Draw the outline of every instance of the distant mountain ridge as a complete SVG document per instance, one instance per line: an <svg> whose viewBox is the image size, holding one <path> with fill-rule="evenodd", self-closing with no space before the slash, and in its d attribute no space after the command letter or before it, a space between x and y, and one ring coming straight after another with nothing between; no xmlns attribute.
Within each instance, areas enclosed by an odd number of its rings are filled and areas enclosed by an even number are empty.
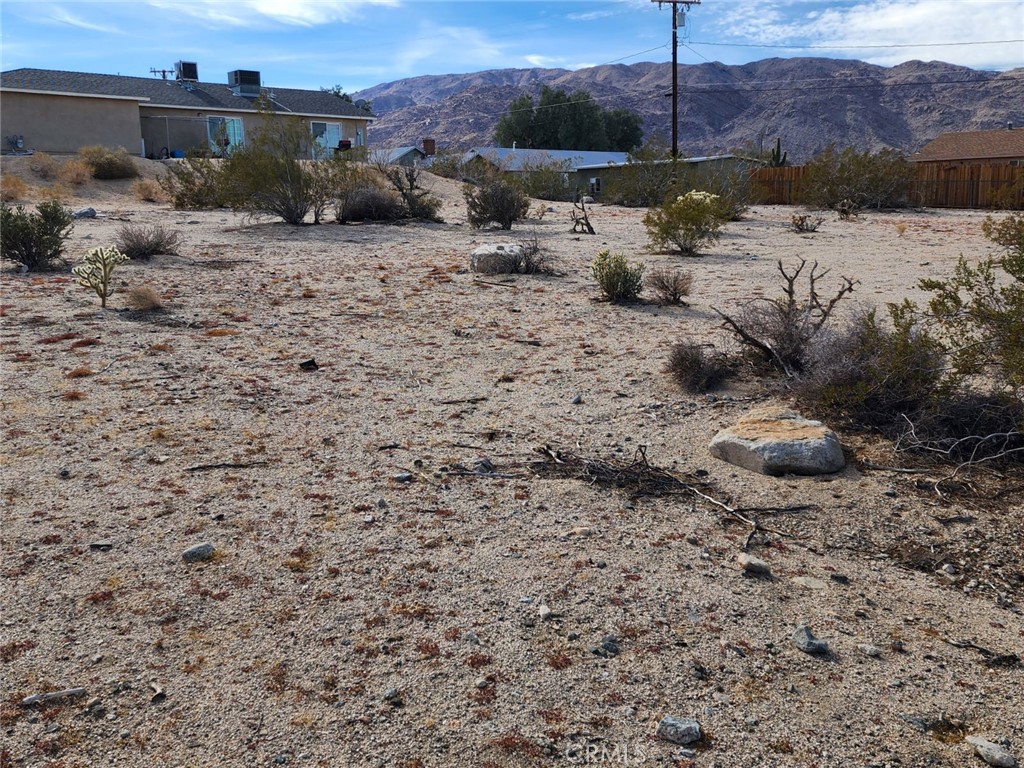
<svg viewBox="0 0 1024 768"><path fill-rule="evenodd" d="M818 58L772 59L733 67L717 63L680 66L679 137L681 153L692 156L720 153L748 142L769 147L780 137L793 162L808 159L830 143L873 150L889 147L912 153L944 131L996 129L1011 123L1024 129L1024 68L996 74L941 62L913 61L887 68L859 61ZM671 63L612 64L573 71L558 69L499 69L472 73L422 76L378 85L352 95L370 100L379 119L371 125L370 142L377 146L418 146L424 137L434 137L440 150L493 144L495 123L513 99L523 94L538 96L543 85L568 91L587 90L603 108L624 107L638 112L644 118L645 136L660 135L667 141L671 131Z"/></svg>

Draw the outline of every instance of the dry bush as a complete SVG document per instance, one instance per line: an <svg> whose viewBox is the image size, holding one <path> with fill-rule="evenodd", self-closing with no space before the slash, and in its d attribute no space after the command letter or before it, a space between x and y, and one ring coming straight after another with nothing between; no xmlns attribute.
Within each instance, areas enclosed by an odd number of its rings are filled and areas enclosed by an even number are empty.
<svg viewBox="0 0 1024 768"><path fill-rule="evenodd" d="M129 308L136 311L158 311L163 309L163 304L162 297L150 286L142 285L144 286L133 286L129 288L125 296L125 301Z"/></svg>
<svg viewBox="0 0 1024 768"><path fill-rule="evenodd" d="M405 208L401 200L396 194L375 186L367 186L348 193L346 197L340 201L336 209L336 220L340 223L345 223L351 221L375 221L392 222L403 218L405 214Z"/></svg>
<svg viewBox="0 0 1024 768"><path fill-rule="evenodd" d="M124 147L113 149L97 145L79 148L78 153L80 157L92 170L92 176L97 179L106 180L124 179L137 177L139 173L132 157Z"/></svg>
<svg viewBox="0 0 1024 768"><path fill-rule="evenodd" d="M83 160L76 158L66 161L57 173L57 177L62 182L76 186L80 186L88 182L93 177L93 171L91 166Z"/></svg>
<svg viewBox="0 0 1024 768"><path fill-rule="evenodd" d="M799 233L806 233L815 232L824 221L824 217L806 214L799 215L794 213L791 218L791 226L793 230Z"/></svg>
<svg viewBox="0 0 1024 768"><path fill-rule="evenodd" d="M50 155L44 152L37 152L33 157L31 165L31 170L40 178L49 181L53 181L57 177L60 167L57 161Z"/></svg>
<svg viewBox="0 0 1024 768"><path fill-rule="evenodd" d="M115 245L120 252L133 260L145 260L159 254L176 254L180 238L179 233L168 230L161 225L153 225L149 227L139 225L125 224L118 230L115 240Z"/></svg>
<svg viewBox="0 0 1024 768"><path fill-rule="evenodd" d="M132 194L140 201L153 202L165 202L166 196L159 182L152 179L143 179L137 181L132 184L131 189Z"/></svg>
<svg viewBox="0 0 1024 768"><path fill-rule="evenodd" d="M502 230L510 230L514 222L526 218L529 212L529 199L518 185L503 178L498 174L490 174L478 186L464 185L463 194L467 207L467 220L473 228L480 228L495 222Z"/></svg>
<svg viewBox="0 0 1024 768"><path fill-rule="evenodd" d="M670 269L658 269L649 274L646 281L647 288L653 292L659 304L668 305L676 305L685 304L683 298L690 295L693 282L693 272Z"/></svg>
<svg viewBox="0 0 1024 768"><path fill-rule="evenodd" d="M39 197L46 201L62 203L69 201L72 196L72 191L64 184L59 182L52 185L44 187L40 187L37 191Z"/></svg>
<svg viewBox="0 0 1024 768"><path fill-rule="evenodd" d="M720 353L710 354L706 353L703 346L692 342L679 342L672 347L665 370L671 375L672 379L684 392L693 393L707 392L722 383L728 376L731 370L726 357Z"/></svg>
<svg viewBox="0 0 1024 768"><path fill-rule="evenodd" d="M16 176L7 175L0 178L0 201L5 202L13 202L23 200L28 193L28 186L22 179Z"/></svg>

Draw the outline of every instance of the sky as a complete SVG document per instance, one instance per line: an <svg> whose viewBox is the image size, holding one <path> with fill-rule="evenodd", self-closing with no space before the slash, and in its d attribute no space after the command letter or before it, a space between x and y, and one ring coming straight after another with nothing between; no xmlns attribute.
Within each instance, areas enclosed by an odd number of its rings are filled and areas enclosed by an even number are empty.
<svg viewBox="0 0 1024 768"><path fill-rule="evenodd" d="M265 87L317 88L339 85L350 94L377 84L415 76L470 72L488 69L542 67L574 69L602 64L671 61L671 9L650 0L586 0L495 2L444 0L109 0L105 2L1 0L0 9L0 69L7 70L25 67L150 77L152 69L171 69L178 60L197 62L200 80L223 83L232 69L260 70ZM734 65L771 57L815 56L858 59L885 66L911 60L942 61L975 68L1001 71L1024 66L1024 0L704 0L683 13L678 60L685 65L716 61Z"/></svg>

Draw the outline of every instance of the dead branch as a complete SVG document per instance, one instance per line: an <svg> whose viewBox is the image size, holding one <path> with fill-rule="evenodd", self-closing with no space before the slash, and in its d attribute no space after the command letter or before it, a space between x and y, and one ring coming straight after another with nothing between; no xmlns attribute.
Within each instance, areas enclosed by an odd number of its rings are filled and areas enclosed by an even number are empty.
<svg viewBox="0 0 1024 768"><path fill-rule="evenodd" d="M240 463L217 463L197 465L185 468L185 472L192 472L205 471L217 469L236 469L251 468L265 465L269 462L263 461L258 462Z"/></svg>
<svg viewBox="0 0 1024 768"><path fill-rule="evenodd" d="M573 203L575 209L570 213L573 223L573 232L586 233L592 235L596 234L594 229L589 220L589 216L582 199Z"/></svg>

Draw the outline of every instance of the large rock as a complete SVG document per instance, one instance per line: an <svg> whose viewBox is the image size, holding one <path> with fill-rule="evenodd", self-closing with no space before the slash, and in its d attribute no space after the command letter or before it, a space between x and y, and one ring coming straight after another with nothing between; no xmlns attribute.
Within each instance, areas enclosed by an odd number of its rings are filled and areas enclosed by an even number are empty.
<svg viewBox="0 0 1024 768"><path fill-rule="evenodd" d="M839 440L833 432L820 422L806 419L795 412L784 408L755 409L739 420L735 426L720 431L710 442L709 451L713 456L746 469L768 475L798 474L809 475L833 473L846 466Z"/></svg>
<svg viewBox="0 0 1024 768"><path fill-rule="evenodd" d="M471 270L478 273L491 274L508 274L517 272L525 254L524 246L516 243L497 243L479 246L471 253L470 264Z"/></svg>

